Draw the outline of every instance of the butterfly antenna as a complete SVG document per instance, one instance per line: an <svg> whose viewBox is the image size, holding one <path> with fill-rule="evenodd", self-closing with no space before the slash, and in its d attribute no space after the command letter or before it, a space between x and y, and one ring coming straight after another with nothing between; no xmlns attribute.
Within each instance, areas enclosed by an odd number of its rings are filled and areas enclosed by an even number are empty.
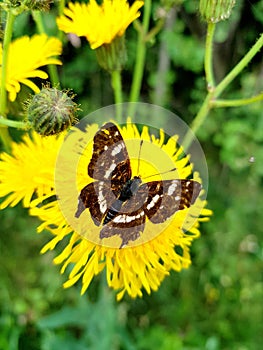
<svg viewBox="0 0 263 350"><path fill-rule="evenodd" d="M143 142L143 140L140 141L140 146L138 156L138 160L137 171L137 175L139 175L140 162L141 154L141 150Z"/></svg>
<svg viewBox="0 0 263 350"><path fill-rule="evenodd" d="M165 171L161 173L156 173L143 178L143 180L144 180L151 177L158 175L162 175L167 173L172 172L177 170L177 168L172 168L172 169Z"/></svg>

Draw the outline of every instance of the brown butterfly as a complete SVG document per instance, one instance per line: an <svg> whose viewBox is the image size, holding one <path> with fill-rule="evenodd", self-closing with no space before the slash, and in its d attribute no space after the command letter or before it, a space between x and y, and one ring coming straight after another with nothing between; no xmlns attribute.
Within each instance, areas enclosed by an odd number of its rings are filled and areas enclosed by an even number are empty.
<svg viewBox="0 0 263 350"><path fill-rule="evenodd" d="M88 166L88 175L96 181L90 183L81 190L79 197L78 207L74 217L78 218L87 207L96 226L101 226L100 239L119 235L122 241L120 248L128 244L129 241L134 241L139 238L144 229L146 218L155 224L162 223L172 216L176 211L188 208L194 203L201 190L201 184L192 180L180 180L180 179L143 182L139 176L132 177L132 172L129 157L126 146L119 130L115 124L109 122L102 126L95 135L93 142L93 152L91 160Z"/></svg>

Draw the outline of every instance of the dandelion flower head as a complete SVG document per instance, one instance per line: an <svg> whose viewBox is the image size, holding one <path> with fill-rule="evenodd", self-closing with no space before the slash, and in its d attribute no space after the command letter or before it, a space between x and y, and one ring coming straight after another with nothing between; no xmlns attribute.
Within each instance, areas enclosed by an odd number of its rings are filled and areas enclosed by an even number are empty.
<svg viewBox="0 0 263 350"><path fill-rule="evenodd" d="M137 0L130 7L127 0L104 0L100 6L95 0L90 0L88 4L84 3L69 3L67 8L64 11L64 15L57 18L58 28L66 33L72 33L78 36L85 36L89 42L92 49L95 49L104 44L109 44L113 41L115 37L123 35L128 27L134 20L140 16L140 12L138 11L143 5L143 1Z"/></svg>
<svg viewBox="0 0 263 350"><path fill-rule="evenodd" d="M21 88L20 84L26 85L36 93L40 91L39 87L30 79L35 78L48 79L48 74L38 68L51 64L60 65L63 63L58 59L54 57L62 53L62 45L61 41L53 37L49 37L44 34L39 35L35 35L32 37L24 36L13 41L10 45L8 55L7 69L6 88L9 95L9 100L14 102ZM2 46L0 46L0 61L2 61ZM2 69L0 66L0 78L2 74Z"/></svg>
<svg viewBox="0 0 263 350"><path fill-rule="evenodd" d="M4 152L0 154L0 197L5 198L1 204L0 209L10 206L13 207L22 201L24 207L29 207L33 199L37 196L40 202L44 196L48 197L54 194L54 171L57 155L64 138L63 133L59 136L42 137L34 131L31 135L27 134L23 136L22 141L17 143L13 141L11 155Z"/></svg>
<svg viewBox="0 0 263 350"><path fill-rule="evenodd" d="M142 297L144 288L148 294L158 289L162 281L172 270L179 271L191 265L190 247L193 240L200 236L199 226L201 221L207 221L212 211L205 209L206 201L199 197L191 208L178 211L165 225L155 225L147 221L144 230L139 239L120 249L120 240L116 244L117 237L108 238L102 243L99 237L100 228L94 225L88 210L86 210L79 227L73 214L76 212L79 190L93 180L87 176L87 166L92 154L92 142L85 143L87 147L77 149L75 140L85 140L87 134L90 141L98 129L95 124L84 131L78 130L66 139L67 146L59 153L56 174L57 178L55 186L59 199L39 207L34 207L30 210L31 215L38 216L42 222L38 230L48 229L52 234L54 238L42 249L42 253L54 249L57 244L67 236L69 240L68 244L54 262L62 265L61 273L65 272L68 266L73 264L68 280L63 287L70 287L80 279L82 283L82 295L86 291L94 277L105 269L108 285L117 291L117 299L120 300L126 293L133 298ZM136 173L138 162L138 148L134 148L134 141L138 146L142 138L147 145L145 156L152 154L153 148L161 150L177 168L179 178L187 178L192 175L199 182L198 174L192 172L192 168L188 157L182 157L182 148L177 146L176 138L172 137L166 143L163 131L158 137L151 135L145 126L140 133L135 124L127 123L127 125L119 128L124 139L131 159L132 171ZM146 160L140 163L140 171L143 176L151 175L156 166ZM71 152L75 152L78 156L73 159ZM60 187L57 182L61 182Z"/></svg>

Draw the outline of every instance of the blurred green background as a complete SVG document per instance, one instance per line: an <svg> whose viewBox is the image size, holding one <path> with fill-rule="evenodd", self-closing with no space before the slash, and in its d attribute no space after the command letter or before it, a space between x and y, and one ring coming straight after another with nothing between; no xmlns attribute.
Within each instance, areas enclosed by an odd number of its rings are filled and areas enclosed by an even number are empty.
<svg viewBox="0 0 263 350"><path fill-rule="evenodd" d="M127 297L118 304L115 300L115 295L106 287L104 275L96 278L84 296L80 297L80 284L63 291L62 284L67 278L59 274L59 267L52 264L52 260L62 248L63 242L56 252L40 255L39 250L50 238L48 232L38 235L35 230L39 222L28 216L27 211L20 206L0 211L0 350L88 350L245 350L261 350L263 342L263 246L262 242L263 212L262 188L263 182L263 102L248 106L213 110L197 135L206 155L210 176L208 197L209 207L215 212L210 222L203 225L201 238L194 242L192 248L192 266L179 274L173 272L162 284L158 291L135 301ZM176 113L189 124L201 105L206 93L203 65L205 26L198 13L198 1L187 1L175 3L161 33L148 45L148 53L141 97L142 101L160 105ZM63 88L72 88L78 96L76 100L81 106L83 115L114 102L109 75L97 66L94 52L89 49L86 41L82 39L80 48L75 48L69 43L65 44L63 59L64 64L60 71ZM263 30L263 1L241 1L237 3L229 20L218 24L214 49L215 74L218 82L241 59ZM263 63L262 51L228 89L225 98L249 97L263 91ZM128 94L131 82L135 56L136 32L130 28L127 33L129 60L123 75L124 94ZM28 14L23 14L16 21L14 37L35 33L35 28L32 19ZM54 30L54 19L55 13L54 9L45 15L45 23L51 34ZM155 25L158 8L168 3L154 1L151 27Z"/></svg>

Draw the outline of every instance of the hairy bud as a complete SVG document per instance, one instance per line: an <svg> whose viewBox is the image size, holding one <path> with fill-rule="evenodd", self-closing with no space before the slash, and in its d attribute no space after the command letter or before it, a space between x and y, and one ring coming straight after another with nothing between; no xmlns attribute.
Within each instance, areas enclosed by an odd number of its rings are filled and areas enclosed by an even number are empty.
<svg viewBox="0 0 263 350"><path fill-rule="evenodd" d="M75 96L69 96L68 92L58 90L57 88L43 87L40 93L36 94L28 104L28 114L27 118L30 125L35 131L42 135L48 136L49 135L57 134L67 129L77 122L76 113L78 109L76 102L75 104L72 99Z"/></svg>

